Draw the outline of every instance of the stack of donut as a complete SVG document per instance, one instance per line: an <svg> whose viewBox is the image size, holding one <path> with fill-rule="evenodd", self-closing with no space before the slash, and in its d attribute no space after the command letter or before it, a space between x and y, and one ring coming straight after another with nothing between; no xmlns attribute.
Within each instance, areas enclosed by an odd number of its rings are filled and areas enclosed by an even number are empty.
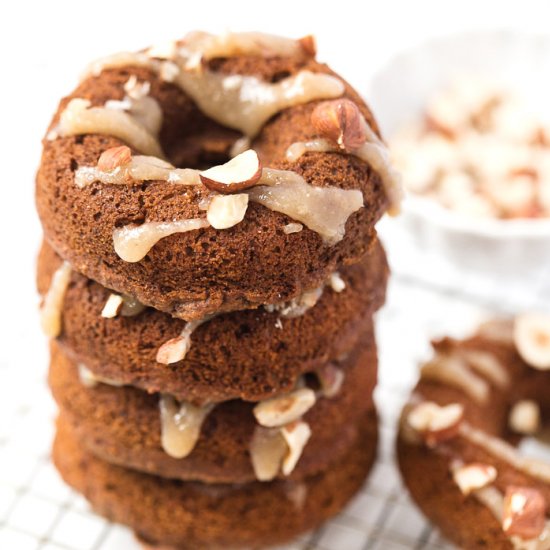
<svg viewBox="0 0 550 550"><path fill-rule="evenodd" d="M335 515L362 485L375 456L377 433L372 393L378 369L372 317L384 300L388 268L373 226L385 211L397 208L398 182L370 111L352 88L325 65L316 62L314 39L292 40L253 33L213 35L194 32L181 41L135 53L120 53L92 64L73 94L62 100L45 137L43 155L37 177L36 200L45 235L37 269L43 327L52 340L49 382L60 411L53 458L64 480L86 496L98 513L131 527L145 544L176 548L257 547L283 542Z"/></svg>
<svg viewBox="0 0 550 550"><path fill-rule="evenodd" d="M428 517L447 537L464 549L487 549L548 550L550 545L550 465L518 450L516 446L522 437L542 435L541 428L548 419L550 411L550 389L547 372L550 368L550 316L526 312L512 320L493 320L481 325L474 335L465 340L444 339L434 342L435 357L422 367L420 380L402 414L398 444L398 458L404 480L413 498Z"/></svg>

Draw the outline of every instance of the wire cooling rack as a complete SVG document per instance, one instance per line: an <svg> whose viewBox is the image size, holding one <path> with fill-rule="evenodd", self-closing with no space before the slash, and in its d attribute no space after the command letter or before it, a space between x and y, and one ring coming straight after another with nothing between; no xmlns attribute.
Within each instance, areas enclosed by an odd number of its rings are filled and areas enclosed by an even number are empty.
<svg viewBox="0 0 550 550"><path fill-rule="evenodd" d="M381 418L379 460L363 489L341 514L318 530L285 547L289 550L381 550L424 549L430 550L450 548L427 523L409 499L394 464L394 445L395 425L401 407L417 377L417 365L429 352L429 339L445 334L459 336L465 333L490 312L502 312L505 304L483 303L467 294L468 280L463 281L466 292L459 294L441 290L415 279L394 275L389 288L387 304L379 314L377 327L380 356L380 372L376 398ZM128 529L107 522L92 512L84 499L63 484L49 460L49 450L53 435L56 410L46 386L47 353L45 344L38 334L37 323L27 322L26 327L6 348L0 361L0 550L136 550L141 548Z"/></svg>

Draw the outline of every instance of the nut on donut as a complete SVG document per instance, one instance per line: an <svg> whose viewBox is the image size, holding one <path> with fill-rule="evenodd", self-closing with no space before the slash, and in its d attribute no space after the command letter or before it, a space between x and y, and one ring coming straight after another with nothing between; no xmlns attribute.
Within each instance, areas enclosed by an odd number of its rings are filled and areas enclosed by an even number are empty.
<svg viewBox="0 0 550 550"><path fill-rule="evenodd" d="M61 101L43 142L43 154L37 177L36 201L47 241L64 260L77 271L118 292L133 296L140 302L186 320L290 299L322 283L338 265L356 263L375 242L374 224L386 210L396 210L399 197L399 178L393 169L371 113L355 91L328 67L316 61L310 39L299 41L246 33L218 36L194 33L166 47L113 55L91 65L77 88Z"/></svg>
<svg viewBox="0 0 550 550"><path fill-rule="evenodd" d="M464 340L445 338L433 343L434 357L421 368L420 380L402 413L397 446L399 464L404 481L417 505L442 533L460 547L471 549L531 549L540 550L550 548L550 463L529 457L516 448L522 436L538 436L549 411L550 389L550 316L542 313L524 313L513 319L495 319L482 324L472 336Z"/></svg>

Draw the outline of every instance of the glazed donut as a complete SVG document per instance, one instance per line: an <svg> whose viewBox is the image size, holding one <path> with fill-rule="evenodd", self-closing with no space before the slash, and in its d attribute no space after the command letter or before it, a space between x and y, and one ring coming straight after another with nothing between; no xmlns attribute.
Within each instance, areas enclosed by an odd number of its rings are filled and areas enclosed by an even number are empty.
<svg viewBox="0 0 550 550"><path fill-rule="evenodd" d="M181 42L132 54L119 54L93 64L75 91L61 102L43 142L43 155L37 176L36 201L46 240L75 270L117 292L131 295L142 303L187 320L284 301L321 285L340 266L358 262L375 243L374 224L388 207L395 211L398 194L398 179L391 167L372 115L357 93L325 65L315 62L311 39L298 41L243 33L217 37L195 32Z"/></svg>
<svg viewBox="0 0 550 550"><path fill-rule="evenodd" d="M118 387L103 383L90 384L78 367L67 358L56 344L52 342L52 356L49 375L50 388L63 416L73 427L79 439L89 451L108 462L164 477L213 483L245 483L267 476L255 467L254 440L264 432L263 428L256 429L259 421L269 423L270 415L275 419L279 405L294 400L296 408L304 404L303 420L311 434L302 448L296 447L297 464L290 470L277 469L272 475L281 478L299 479L323 470L346 453L357 435L358 423L373 406L372 395L377 376L377 358L372 328L363 338L361 346L352 352L348 358L331 366L342 373L343 379L334 387L323 387L314 372L304 378L294 391L256 404L235 400L223 402L214 407L204 406L205 416L187 451L187 456L179 456L179 436L170 441L172 417L165 414L172 400L171 396L146 393L130 386ZM287 422L297 421L298 415L286 417Z"/></svg>
<svg viewBox="0 0 550 550"><path fill-rule="evenodd" d="M307 372L324 369L325 365L347 355L371 329L373 314L384 301L388 270L384 252L377 242L371 253L359 263L345 268L331 277L325 286L292 303L219 315L190 331L197 323L187 323L151 308L144 309L75 272L71 273L66 292L60 308L60 330L57 341L74 362L83 364L98 377L132 385L150 392L171 393L176 399L211 403L235 398L257 401L292 389L301 375ZM52 286L52 278L64 262L44 243L38 261L38 290L44 297ZM179 345L182 333L186 336L188 351L177 356L162 357L163 350ZM109 304L118 297L114 309L108 312ZM129 304L128 312L121 308Z"/></svg>
<svg viewBox="0 0 550 550"><path fill-rule="evenodd" d="M521 549L538 550L550 548L550 523L548 519L550 496L550 464L523 455L515 446L522 436L540 434L541 422L548 418L550 411L550 385L547 371L550 367L550 316L529 313L518 316L515 320L494 320L481 325L476 334L462 341L447 338L434 342L435 357L422 367L420 380L402 415L398 440L398 459L403 478L414 500L430 520L452 541L464 549Z"/></svg>
<svg viewBox="0 0 550 550"><path fill-rule="evenodd" d="M53 451L53 461L66 482L85 496L97 512L112 520L130 526L145 543L186 550L240 548L256 548L280 544L320 524L340 511L345 504L360 488L374 461L376 452L377 432L376 414L372 410L360 422L361 430L346 454L325 471L299 480L278 480L267 483L217 485L161 479L109 464L85 450L61 416Z"/></svg>

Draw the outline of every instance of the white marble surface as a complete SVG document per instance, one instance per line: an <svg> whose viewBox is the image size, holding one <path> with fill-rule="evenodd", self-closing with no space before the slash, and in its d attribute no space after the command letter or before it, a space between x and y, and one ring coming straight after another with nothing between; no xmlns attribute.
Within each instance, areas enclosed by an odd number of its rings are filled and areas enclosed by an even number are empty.
<svg viewBox="0 0 550 550"><path fill-rule="evenodd" d="M33 207L33 181L40 154L40 139L59 98L70 91L87 61L116 50L131 49L179 36L194 27L209 30L260 30L294 36L315 32L319 41L319 57L330 63L361 90L366 90L370 75L395 53L432 36L470 28L507 27L545 31L550 11L545 2L526 1L518 3L468 1L453 4L433 1L399 2L366 2L310 3L282 0L271 5L240 1L187 3L160 0L150 3L99 1L93 3L69 2L31 2L3 3L0 9L0 42L3 66L0 99L3 202L0 218L0 241L3 252L1 275L2 293L0 376L0 548L12 550L41 549L131 550L137 547L127 530L107 523L90 513L86 504L62 484L47 459L55 410L45 386L47 346L39 331L34 286L34 254L40 243L40 227ZM438 334L464 332L492 307L506 308L506 304L485 304L482 297L442 290L445 286L422 280L404 264L392 281L387 307L380 313L379 338L381 353L380 387L376 391L382 414L383 443L380 461L368 485L342 516L292 547L331 550L359 548L443 548L443 544L410 504L401 486L392 461L392 430L400 405L416 376L417 361L426 354L429 339ZM406 246L389 236L390 257L406 258ZM419 264L411 257L409 267Z"/></svg>

